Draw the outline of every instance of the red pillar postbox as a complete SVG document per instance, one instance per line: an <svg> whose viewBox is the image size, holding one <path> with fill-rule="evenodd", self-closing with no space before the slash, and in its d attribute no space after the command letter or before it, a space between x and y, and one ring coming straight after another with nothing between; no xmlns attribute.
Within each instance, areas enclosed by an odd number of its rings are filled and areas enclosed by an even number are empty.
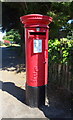
<svg viewBox="0 0 73 120"><path fill-rule="evenodd" d="M48 27L49 29L48 24L50 24L52 21L52 17L47 16L38 14L30 14L32 15L27 15L20 17L21 22L26 25L24 25L25 31L25 43L26 65L26 102L29 106L34 107L39 107L40 105L44 105L45 103L45 88L47 84L48 80Z"/></svg>

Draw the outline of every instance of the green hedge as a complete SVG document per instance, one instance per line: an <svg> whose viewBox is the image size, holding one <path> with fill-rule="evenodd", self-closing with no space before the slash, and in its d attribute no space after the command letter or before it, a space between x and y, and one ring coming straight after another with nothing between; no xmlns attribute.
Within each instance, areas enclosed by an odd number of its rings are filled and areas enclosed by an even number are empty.
<svg viewBox="0 0 73 120"><path fill-rule="evenodd" d="M59 63L68 64L72 64L73 66L73 40L69 40L66 38L62 38L64 39L60 39L60 41L57 39L53 40L49 40L49 51L48 49L49 53L49 64L53 63L51 62Z"/></svg>

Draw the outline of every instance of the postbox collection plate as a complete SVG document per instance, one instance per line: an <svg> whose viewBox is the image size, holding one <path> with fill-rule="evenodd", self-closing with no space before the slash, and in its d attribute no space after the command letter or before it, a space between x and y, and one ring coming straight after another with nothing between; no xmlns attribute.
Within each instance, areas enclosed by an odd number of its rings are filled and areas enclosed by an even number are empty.
<svg viewBox="0 0 73 120"><path fill-rule="evenodd" d="M33 52L36 53L41 53L42 51L42 40L40 39L34 39L33 44Z"/></svg>

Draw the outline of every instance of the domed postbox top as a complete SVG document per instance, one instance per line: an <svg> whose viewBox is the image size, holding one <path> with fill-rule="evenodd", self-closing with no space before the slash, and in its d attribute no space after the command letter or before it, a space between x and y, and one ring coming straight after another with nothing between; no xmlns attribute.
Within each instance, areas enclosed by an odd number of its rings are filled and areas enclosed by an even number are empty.
<svg viewBox="0 0 73 120"><path fill-rule="evenodd" d="M20 17L21 22L24 24L26 25L24 26L37 25L47 25L51 23L52 21L52 17L47 16L39 14L29 14L31 15L27 15Z"/></svg>

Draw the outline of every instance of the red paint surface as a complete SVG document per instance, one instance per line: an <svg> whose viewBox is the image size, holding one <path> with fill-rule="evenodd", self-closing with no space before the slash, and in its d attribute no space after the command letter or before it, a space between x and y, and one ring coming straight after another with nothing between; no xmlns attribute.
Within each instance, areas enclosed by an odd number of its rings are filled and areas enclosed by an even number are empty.
<svg viewBox="0 0 73 120"><path fill-rule="evenodd" d="M51 17L35 14L37 15L33 14L35 15L29 15L23 16L20 18L23 24L25 24L25 38L26 54L26 81L27 85L34 87L42 86L47 84L48 80L48 26L46 25L50 24L51 21L52 23L52 19ZM34 39L41 39L42 41L42 52L40 53L34 53L33 48ZM41 32L44 33L45 31L45 35L40 34L42 35L34 35L34 32L36 32L37 32L36 34L39 32ZM36 27L40 27L40 31L36 31Z"/></svg>

